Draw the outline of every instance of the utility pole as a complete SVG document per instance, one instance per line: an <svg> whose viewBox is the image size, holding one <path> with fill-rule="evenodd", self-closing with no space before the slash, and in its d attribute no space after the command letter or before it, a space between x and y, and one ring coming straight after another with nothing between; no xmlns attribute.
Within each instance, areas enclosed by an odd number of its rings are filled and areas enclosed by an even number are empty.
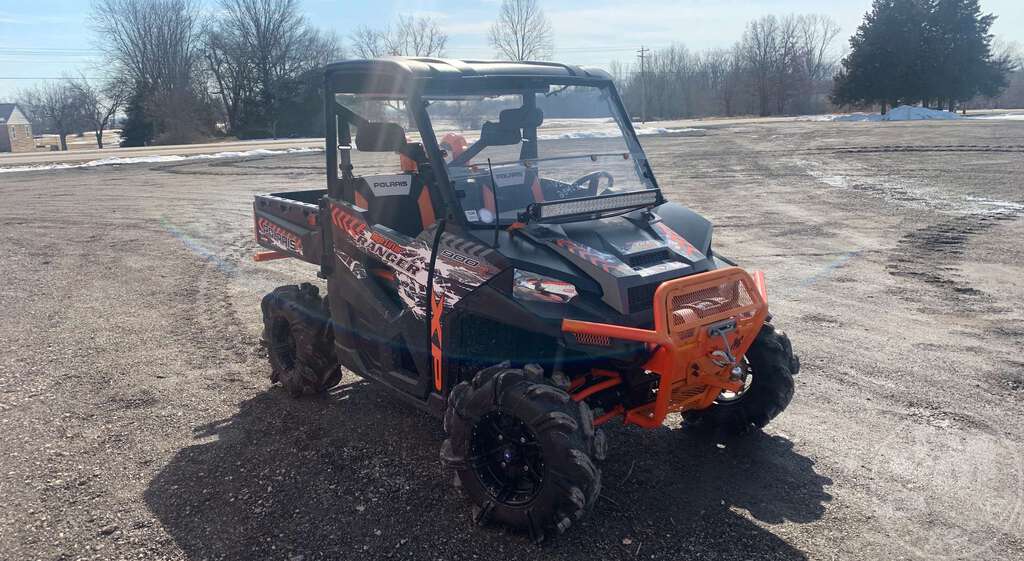
<svg viewBox="0 0 1024 561"><path fill-rule="evenodd" d="M641 115L642 123L646 124L646 115L647 93L645 67L645 58L650 49L647 49L642 45L638 52L638 57L640 61L640 70L641 92L642 99L641 100Z"/></svg>

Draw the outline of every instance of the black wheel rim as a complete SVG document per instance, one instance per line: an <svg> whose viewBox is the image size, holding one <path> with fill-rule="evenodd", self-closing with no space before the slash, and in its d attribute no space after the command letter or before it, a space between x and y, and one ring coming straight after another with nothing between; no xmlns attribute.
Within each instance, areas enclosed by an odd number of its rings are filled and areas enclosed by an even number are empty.
<svg viewBox="0 0 1024 561"><path fill-rule="evenodd" d="M490 413L480 418L474 426L471 441L471 463L483 486L493 499L507 505L516 506L528 504L540 493L545 475L545 468L541 445L534 434L524 422L517 418L499 411Z"/></svg>
<svg viewBox="0 0 1024 561"><path fill-rule="evenodd" d="M274 322L271 337L271 350L283 368L293 368L296 362L297 356L296 344L288 321L282 318Z"/></svg>

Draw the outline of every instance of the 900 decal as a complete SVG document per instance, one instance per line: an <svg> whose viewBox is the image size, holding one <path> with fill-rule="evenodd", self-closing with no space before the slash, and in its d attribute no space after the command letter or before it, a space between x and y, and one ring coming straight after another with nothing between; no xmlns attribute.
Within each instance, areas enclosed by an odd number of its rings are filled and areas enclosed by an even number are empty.
<svg viewBox="0 0 1024 561"><path fill-rule="evenodd" d="M473 258L456 253L448 249L441 249L441 256L474 268L480 266L481 262Z"/></svg>

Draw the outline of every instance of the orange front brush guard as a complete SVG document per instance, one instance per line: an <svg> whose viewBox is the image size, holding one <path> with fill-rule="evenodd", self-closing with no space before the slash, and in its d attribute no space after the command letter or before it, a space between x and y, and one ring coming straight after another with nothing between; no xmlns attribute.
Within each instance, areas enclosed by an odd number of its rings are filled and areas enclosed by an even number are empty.
<svg viewBox="0 0 1024 561"><path fill-rule="evenodd" d="M738 363L728 360L740 361L760 331L768 312L763 274L758 273L754 277L738 267L729 267L665 282L660 285L654 296L654 330L566 319L562 325L563 331L646 343L655 350L643 368L659 377L656 401L624 412L625 422L648 428L660 427L668 413L709 407L723 390L738 391L742 386L742 380L731 379L732 368ZM720 334L713 331L715 327L726 329Z"/></svg>

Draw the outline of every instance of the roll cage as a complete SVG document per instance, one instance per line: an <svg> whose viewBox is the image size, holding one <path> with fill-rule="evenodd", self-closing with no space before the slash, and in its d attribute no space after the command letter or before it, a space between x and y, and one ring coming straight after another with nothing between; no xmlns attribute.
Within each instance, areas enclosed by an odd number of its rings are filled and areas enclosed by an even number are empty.
<svg viewBox="0 0 1024 561"><path fill-rule="evenodd" d="M424 171L433 182L440 197L440 216L450 224L469 226L445 164L445 158L428 114L426 98L465 95L522 95L524 109L536 109L536 94L547 92L551 86L588 86L601 88L608 93L615 118L622 129L627 148L632 153L643 154L643 150L609 74L602 70L545 62L525 62L521 63L398 57L380 59L346 61L330 64L325 68L324 95L326 170L329 196L352 201L357 187L351 159L352 126L367 122L337 102L337 93L386 97L404 100L421 137ZM523 127L523 158L536 158L537 127ZM658 190L658 185L648 162L643 158L641 174ZM658 202L663 202L659 189Z"/></svg>

